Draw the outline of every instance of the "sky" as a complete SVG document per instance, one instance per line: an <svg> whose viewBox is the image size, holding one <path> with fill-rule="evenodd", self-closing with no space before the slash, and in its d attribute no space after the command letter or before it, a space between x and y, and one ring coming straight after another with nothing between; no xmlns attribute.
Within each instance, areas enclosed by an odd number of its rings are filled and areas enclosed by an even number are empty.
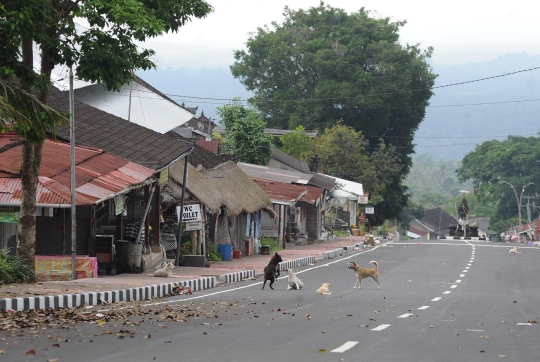
<svg viewBox="0 0 540 362"><path fill-rule="evenodd" d="M324 3L345 10L349 13L357 11L362 7L371 11L379 17L390 17L396 21L406 20L407 24L401 30L401 42L434 47L433 64L445 65L487 61L508 53L527 53L531 55L540 54L540 32L534 30L538 21L537 17L540 10L540 0L455 0L451 1L433 0L365 0L361 1L341 0L332 0ZM227 67L233 63L233 50L243 49L250 33L263 26L275 21L279 23L283 18L283 10L286 5L293 9L305 9L319 5L319 0L207 0L214 8L214 12L204 19L196 19L184 27L177 33L169 34L147 41L146 45L156 51L155 59L159 69L173 68L195 69Z"/></svg>

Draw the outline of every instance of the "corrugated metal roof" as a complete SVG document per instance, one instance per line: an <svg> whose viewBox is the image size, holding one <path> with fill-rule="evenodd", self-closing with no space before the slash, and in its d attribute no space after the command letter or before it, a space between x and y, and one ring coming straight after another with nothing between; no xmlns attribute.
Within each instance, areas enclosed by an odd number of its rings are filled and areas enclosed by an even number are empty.
<svg viewBox="0 0 540 362"><path fill-rule="evenodd" d="M311 172L307 163L299 160L289 155L275 147L272 147L271 157L276 159L278 161L301 172L309 174Z"/></svg>
<svg viewBox="0 0 540 362"><path fill-rule="evenodd" d="M78 205L89 205L101 200L111 197L142 183L154 174L153 170L99 150L86 147L76 146L76 196ZM70 204L71 197L70 188L70 148L68 143L58 141L46 140L44 144L40 172L40 185L41 189L38 193L38 203L47 204ZM20 175L20 169L22 146L19 145L0 153L0 172L16 176ZM16 177L11 179L4 178L5 183L11 187L19 187L19 190L13 189L3 196L5 202L20 202L20 179ZM9 136L0 134L0 144Z"/></svg>
<svg viewBox="0 0 540 362"><path fill-rule="evenodd" d="M322 175L329 177L331 177L335 179L338 186L335 188L340 189L360 196L364 196L363 189L363 185L359 183L339 178L332 176L321 174Z"/></svg>
<svg viewBox="0 0 540 362"><path fill-rule="evenodd" d="M111 92L106 90L105 86L101 84L97 84L77 89L74 92L76 100L101 110L108 113L127 120L129 115L129 121L163 134L189 121L194 115L187 110L134 81L131 86L131 112L129 112L130 86L129 84L123 86L119 92Z"/></svg>
<svg viewBox="0 0 540 362"><path fill-rule="evenodd" d="M284 170L267 166L263 166L246 163L239 162L238 165L243 171L251 177L287 183L306 184L308 183L312 176L312 174L308 174L298 171Z"/></svg>
<svg viewBox="0 0 540 362"><path fill-rule="evenodd" d="M302 201L312 205L316 205L324 191L324 190L316 187L290 184L281 182L268 180L257 178L252 178L267 194L273 203L278 203L292 205L299 201Z"/></svg>
<svg viewBox="0 0 540 362"><path fill-rule="evenodd" d="M61 186L53 180L44 177L40 177L36 193L36 200L38 204L70 204L70 195L68 190L67 194L68 198L66 200L65 196L55 192L53 187L48 188L52 183L56 183L56 186ZM20 205L22 196L21 187L21 178L0 178L0 204L12 204L16 206Z"/></svg>

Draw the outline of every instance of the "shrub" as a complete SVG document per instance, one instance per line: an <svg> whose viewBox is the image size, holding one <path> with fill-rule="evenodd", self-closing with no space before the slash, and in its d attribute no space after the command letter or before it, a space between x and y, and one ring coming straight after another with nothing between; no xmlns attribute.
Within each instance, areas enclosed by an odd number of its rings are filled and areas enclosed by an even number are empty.
<svg viewBox="0 0 540 362"><path fill-rule="evenodd" d="M261 245L269 245L270 247L270 252L271 254L277 251L282 250L283 250L283 248L279 243L278 239L271 238L263 236L261 238Z"/></svg>
<svg viewBox="0 0 540 362"><path fill-rule="evenodd" d="M5 249L0 251L0 280L3 280L5 284L14 283L27 283L33 281L35 277L34 271L30 267L25 264L23 260L17 256L13 255L9 255L8 251Z"/></svg>
<svg viewBox="0 0 540 362"><path fill-rule="evenodd" d="M222 260L222 256L220 252L219 254L218 247L218 245L214 243L209 243L208 246L208 255L207 257L209 261L220 261Z"/></svg>

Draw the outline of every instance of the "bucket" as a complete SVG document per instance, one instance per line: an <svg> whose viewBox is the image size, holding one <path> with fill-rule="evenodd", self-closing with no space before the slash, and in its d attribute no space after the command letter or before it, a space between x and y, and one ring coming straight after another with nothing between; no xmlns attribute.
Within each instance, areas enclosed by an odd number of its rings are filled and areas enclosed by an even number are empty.
<svg viewBox="0 0 540 362"><path fill-rule="evenodd" d="M123 242L117 244L116 250L120 268L122 272L133 273L138 273L142 272L141 266L142 254L142 244L134 244L127 242Z"/></svg>
<svg viewBox="0 0 540 362"><path fill-rule="evenodd" d="M218 244L218 251L222 256L222 260L225 261L230 261L232 260L233 252L233 246L228 244Z"/></svg>

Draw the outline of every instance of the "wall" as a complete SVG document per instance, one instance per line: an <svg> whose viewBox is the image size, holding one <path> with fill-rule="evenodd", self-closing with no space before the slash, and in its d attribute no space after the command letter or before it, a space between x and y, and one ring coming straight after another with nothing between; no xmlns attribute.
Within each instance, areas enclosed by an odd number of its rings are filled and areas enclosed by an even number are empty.
<svg viewBox="0 0 540 362"><path fill-rule="evenodd" d="M313 207L307 207L306 226L308 236L311 237L317 238L318 236L317 220L318 218L319 208L317 207L311 206Z"/></svg>

